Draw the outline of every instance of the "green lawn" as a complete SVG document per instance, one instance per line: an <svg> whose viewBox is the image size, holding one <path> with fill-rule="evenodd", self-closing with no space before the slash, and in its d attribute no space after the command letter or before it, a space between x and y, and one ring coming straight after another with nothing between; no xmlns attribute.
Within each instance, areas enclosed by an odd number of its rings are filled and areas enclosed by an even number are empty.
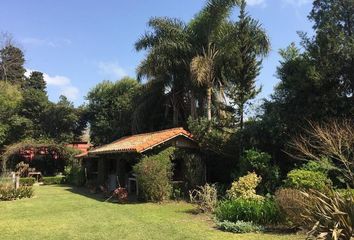
<svg viewBox="0 0 354 240"><path fill-rule="evenodd" d="M212 221L202 214L197 215L193 214L193 206L186 203L175 203L157 204L147 203L122 205L115 203L103 202L98 199L73 192L70 187L60 186L36 186L35 191L35 197L31 199L26 199L9 202L0 202L0 239L7 239L79 239L165 239L240 239L244 240L253 239L260 239L264 240L271 239L304 239L300 236L292 235L248 234L235 234L227 233L214 229Z"/></svg>

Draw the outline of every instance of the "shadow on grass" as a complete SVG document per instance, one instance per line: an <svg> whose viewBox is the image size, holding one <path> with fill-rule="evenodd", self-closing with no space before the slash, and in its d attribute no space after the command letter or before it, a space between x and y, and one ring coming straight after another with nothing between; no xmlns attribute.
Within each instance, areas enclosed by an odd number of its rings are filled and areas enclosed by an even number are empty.
<svg viewBox="0 0 354 240"><path fill-rule="evenodd" d="M69 185L61 185L62 187L66 187L66 190L72 193L80 195L100 202L104 202L117 204L118 203L123 205L136 204L140 204L145 203L138 200L135 194L132 194L128 196L128 202L124 203L119 203L117 199L115 197L111 196L105 196L102 192L94 193L90 192L87 188L82 187L78 187Z"/></svg>

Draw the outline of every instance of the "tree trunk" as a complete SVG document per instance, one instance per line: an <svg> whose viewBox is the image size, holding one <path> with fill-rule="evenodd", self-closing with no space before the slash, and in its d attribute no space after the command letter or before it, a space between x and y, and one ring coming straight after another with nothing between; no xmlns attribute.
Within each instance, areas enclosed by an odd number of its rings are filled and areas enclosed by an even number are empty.
<svg viewBox="0 0 354 240"><path fill-rule="evenodd" d="M211 121L212 115L211 111L212 95L212 87L210 86L208 86L207 93L207 120L210 121Z"/></svg>

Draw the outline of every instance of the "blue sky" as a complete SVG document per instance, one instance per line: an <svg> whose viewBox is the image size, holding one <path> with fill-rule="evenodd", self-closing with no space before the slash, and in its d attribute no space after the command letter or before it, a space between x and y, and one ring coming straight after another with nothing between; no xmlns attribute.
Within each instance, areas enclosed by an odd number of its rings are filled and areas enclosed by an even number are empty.
<svg viewBox="0 0 354 240"><path fill-rule="evenodd" d="M62 0L58 1L42 0L1 0L0 15L0 32L9 32L25 52L26 62L26 68L30 70L38 70L44 73L47 82L49 98L56 103L60 94L64 94L77 105L83 104L85 96L89 90L102 80L117 80L126 75L134 77L136 67L144 56L144 53L137 53L134 49L134 43L147 29L147 22L151 16L164 16L175 17L188 21L205 5L205 0L104 0L100 1L88 0ZM262 23L271 39L272 51L264 61L261 74L258 79L258 84L264 86L259 98L269 96L278 80L274 75L279 61L278 50L287 46L292 42L300 42L296 32L300 30L312 33L311 24L306 17L311 9L311 0L249 0L248 12Z"/></svg>

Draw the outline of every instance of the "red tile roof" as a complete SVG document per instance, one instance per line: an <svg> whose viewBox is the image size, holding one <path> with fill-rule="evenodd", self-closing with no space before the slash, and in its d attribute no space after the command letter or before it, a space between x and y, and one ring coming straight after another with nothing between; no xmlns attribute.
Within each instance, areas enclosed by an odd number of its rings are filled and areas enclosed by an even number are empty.
<svg viewBox="0 0 354 240"><path fill-rule="evenodd" d="M79 158L87 155L88 153L88 151L92 146L93 145L87 142L74 142L66 145L70 147L71 147L80 151L82 152L74 157Z"/></svg>
<svg viewBox="0 0 354 240"><path fill-rule="evenodd" d="M89 154L100 154L104 153L125 152L134 152L141 153L154 147L170 140L176 137L181 136L185 137L193 141L191 133L190 133L182 128L171 128L173 129L168 129L156 132L147 133L129 136L121 138L114 142L101 146L89 151Z"/></svg>

